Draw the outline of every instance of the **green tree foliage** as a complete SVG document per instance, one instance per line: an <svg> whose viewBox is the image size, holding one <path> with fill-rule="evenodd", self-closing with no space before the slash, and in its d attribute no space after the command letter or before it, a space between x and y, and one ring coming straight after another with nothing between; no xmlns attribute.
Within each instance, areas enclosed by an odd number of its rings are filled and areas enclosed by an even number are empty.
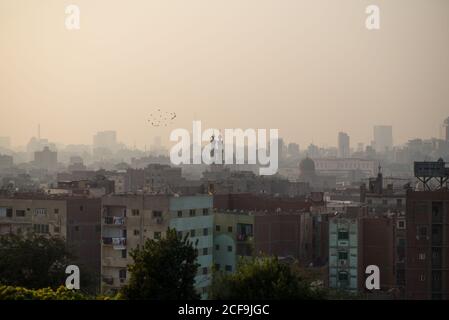
<svg viewBox="0 0 449 320"><path fill-rule="evenodd" d="M197 254L191 242L188 241L187 236L183 239L178 238L176 231L170 228L167 232L166 237L160 240L147 240L142 248L131 251L131 256L135 263L127 268L131 274L129 284L124 287L122 291L124 298L132 300L187 300L198 299L199 296L194 287L194 279L197 273L198 265L196 262Z"/></svg>
<svg viewBox="0 0 449 320"><path fill-rule="evenodd" d="M218 300L293 300L301 299L305 300L318 299L324 299L325 295L319 288L315 288L311 285L311 281L302 277L300 273L296 272L287 264L282 263L275 257L261 257L257 258L246 258L241 260L235 273L227 273L219 272L215 273L210 290L210 298Z"/></svg>
<svg viewBox="0 0 449 320"><path fill-rule="evenodd" d="M83 294L78 291L68 289L62 286L54 290L50 288L46 288L34 290L21 287L17 287L11 286L0 285L0 300L87 300L91 298Z"/></svg>
<svg viewBox="0 0 449 320"><path fill-rule="evenodd" d="M25 287L31 289L45 288L46 287L56 288L65 283L66 276L65 271L70 255L66 248L65 242L59 238L49 238L42 236L33 236L25 238L21 236L11 234L0 237L0 283L5 285Z"/></svg>
<svg viewBox="0 0 449 320"><path fill-rule="evenodd" d="M4 285L0 285L0 300L119 300L123 298L119 295L111 296L100 296L96 297L87 295L79 291L75 290L70 290L63 286L56 289L49 288L45 288L34 290L21 287L8 286Z"/></svg>
<svg viewBox="0 0 449 320"><path fill-rule="evenodd" d="M33 235L26 237L19 235L9 234L0 236L0 283L4 285L23 287L30 289L36 289L49 287L55 289L64 284L68 275L65 273L65 269L68 265L75 264L80 268L81 272L80 282L82 291L92 293L96 292L98 288L98 279L88 268L80 264L67 246L65 241L59 237L52 237L37 235Z"/></svg>

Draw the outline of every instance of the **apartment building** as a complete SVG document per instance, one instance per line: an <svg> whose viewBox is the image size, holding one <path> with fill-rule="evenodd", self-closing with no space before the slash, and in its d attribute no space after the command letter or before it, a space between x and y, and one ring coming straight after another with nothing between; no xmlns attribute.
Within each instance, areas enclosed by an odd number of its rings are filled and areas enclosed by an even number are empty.
<svg viewBox="0 0 449 320"><path fill-rule="evenodd" d="M120 195L110 195L103 197L102 214L102 248L101 252L102 260L102 292L116 292L128 281L127 266L132 263L132 259L129 255L130 251L143 245L147 239L159 239L165 236L168 227L176 229L180 236L188 234L198 251L198 274L195 279L197 288L203 298L207 297L207 288L210 283L211 270L213 263L212 253L213 243L213 232L212 197L205 195L179 197L168 195L157 195L143 194L139 195L124 194Z"/></svg>
<svg viewBox="0 0 449 320"><path fill-rule="evenodd" d="M305 265L312 263L314 258L313 237L313 220L311 212L311 207L317 203L305 199L300 197L276 197L269 195L239 194L227 194L223 195L214 195L214 207L216 211L228 215L248 215L252 218L245 223L253 224L251 232L252 236L251 247L252 245L254 255L263 254L281 257L289 257L297 259L301 263ZM237 228L240 217L236 218L227 218L235 221ZM217 221L224 218L218 216ZM216 226L220 223L216 222Z"/></svg>
<svg viewBox="0 0 449 320"><path fill-rule="evenodd" d="M62 237L66 242L68 248L72 251L76 259L72 262L80 267L81 277L85 271L99 279L100 272L100 246L101 232L100 225L101 199L78 196L55 195L51 196L43 194L30 193L26 194L17 194L13 196L0 196L0 235L9 233L18 234L36 234Z"/></svg>
<svg viewBox="0 0 449 320"><path fill-rule="evenodd" d="M376 215L383 214L387 214L395 219L394 233L395 237L395 267L396 287L400 290L400 294L403 298L405 289L405 263L406 237L406 193L409 186L406 184L396 189L392 183L388 184L384 188L384 178L380 167L379 166L377 176L368 179L368 186L362 184L360 188L360 201L366 205L368 214L372 214ZM398 178L399 181L406 182L402 179Z"/></svg>
<svg viewBox="0 0 449 320"><path fill-rule="evenodd" d="M383 216L366 216L366 213L353 211L342 214L338 214L333 217L329 218L329 287L348 291L354 293L367 293L365 286L366 277L365 272L367 266L372 265L378 266L380 270L380 291L385 292L395 287L395 275L394 270L395 257L394 226L395 220L391 218Z"/></svg>
<svg viewBox="0 0 449 320"><path fill-rule="evenodd" d="M247 212L245 213L238 213L232 212L218 211L214 213L214 244L213 253L215 270L227 272L235 272L240 257L251 256L255 254L254 241L254 226L255 216Z"/></svg>
<svg viewBox="0 0 449 320"><path fill-rule="evenodd" d="M406 250L405 277L406 299L424 299L449 299L449 191L445 189L433 191L408 191L407 196L406 225Z"/></svg>

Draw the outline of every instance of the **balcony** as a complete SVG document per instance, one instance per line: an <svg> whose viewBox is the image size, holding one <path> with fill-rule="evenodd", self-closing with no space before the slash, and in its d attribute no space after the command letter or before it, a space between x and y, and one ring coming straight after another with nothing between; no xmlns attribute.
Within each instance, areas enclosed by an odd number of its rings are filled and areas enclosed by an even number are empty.
<svg viewBox="0 0 449 320"><path fill-rule="evenodd" d="M110 226L122 226L126 224L126 218L124 217L110 216L106 216L108 217L104 217L104 224Z"/></svg>
<svg viewBox="0 0 449 320"><path fill-rule="evenodd" d="M103 242L103 245L112 245L114 249L119 250L127 249L126 248L126 238L124 237L104 237L102 238Z"/></svg>
<svg viewBox="0 0 449 320"><path fill-rule="evenodd" d="M239 242L251 241L253 237L252 235L248 234L237 234L236 239Z"/></svg>

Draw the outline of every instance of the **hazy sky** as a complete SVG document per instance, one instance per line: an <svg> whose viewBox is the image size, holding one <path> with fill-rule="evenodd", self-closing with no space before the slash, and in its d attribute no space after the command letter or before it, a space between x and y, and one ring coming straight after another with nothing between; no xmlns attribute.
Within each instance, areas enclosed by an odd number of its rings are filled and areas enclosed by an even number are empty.
<svg viewBox="0 0 449 320"><path fill-rule="evenodd" d="M402 143L413 137L439 137L441 122L449 115L449 0L148 0L38 0L0 0L0 136L11 136L13 145L24 145L37 131L37 123L41 124L42 136L58 142L90 144L96 131L113 129L117 131L119 140L142 148L155 134L167 139L169 130L177 127L190 128L192 119L202 120L206 127L233 128L278 128L286 141L298 141L303 149L311 142L322 145L336 145L338 131L346 131L351 137L351 144L354 148L357 142L368 143L372 138L372 127L376 124L390 124L394 126L394 143ZM151 127L146 120L158 108L178 115L174 124L164 130ZM378 4L381 10L381 30L371 32L365 28L365 7L370 4ZM81 30L70 31L65 28L65 6L76 3L81 8Z"/></svg>

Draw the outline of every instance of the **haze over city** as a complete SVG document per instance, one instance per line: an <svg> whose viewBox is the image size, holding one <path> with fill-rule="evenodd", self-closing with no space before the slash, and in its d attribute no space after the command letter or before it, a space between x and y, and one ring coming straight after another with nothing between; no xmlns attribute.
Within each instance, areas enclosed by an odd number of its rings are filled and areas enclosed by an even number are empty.
<svg viewBox="0 0 449 320"><path fill-rule="evenodd" d="M127 319L140 304L151 317L159 311L166 317L215 319L214 315L269 318L282 311L302 317L308 307L315 317L325 311L337 316L391 315L391 308L367 307L360 312L352 306L332 308L299 301L386 300L449 300L449 0L10 0L0 0L0 309L11 305L13 315L27 309L36 314L33 308L50 300L76 300L69 314L85 317L81 301L101 302L101 317ZM2 300L46 300L25 309ZM428 311L414 303L398 305L402 319L406 310ZM57 313L52 303L50 314L62 319L69 309ZM115 306L118 299L130 302Z"/></svg>
<svg viewBox="0 0 449 320"><path fill-rule="evenodd" d="M66 31L64 9L70 1L49 1L0 0L0 136L9 136L13 146L25 146L32 136L37 136L37 125L41 125L41 136L65 144L90 144L96 131L115 130L121 142L143 149L157 134L166 144L170 130L177 128L191 129L192 120L201 120L205 126L223 128L278 128L280 134L286 141L299 143L302 149L310 144L336 146L338 131L348 132L354 146L359 142L369 144L372 139L374 125L393 125L394 144L402 144L413 138L441 137L441 126L449 111L449 36L448 1L397 0L380 2L381 28L373 33L365 28L365 8L371 1L348 0L344 1L251 0L237 1L200 0L182 1L76 1L81 10L81 29L74 31ZM166 127L152 127L147 120L159 108L166 112L175 112L178 118Z"/></svg>

